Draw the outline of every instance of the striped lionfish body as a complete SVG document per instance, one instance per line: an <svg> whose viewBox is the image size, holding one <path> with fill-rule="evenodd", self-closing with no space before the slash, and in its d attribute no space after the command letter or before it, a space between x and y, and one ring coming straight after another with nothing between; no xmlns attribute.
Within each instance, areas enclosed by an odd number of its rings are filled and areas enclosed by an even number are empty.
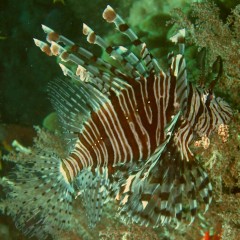
<svg viewBox="0 0 240 240"><path fill-rule="evenodd" d="M68 149L68 156L61 158L54 154L46 154L43 149L37 156L33 156L32 168L25 168L26 175L30 170L33 184L28 188L40 194L33 197L26 191L28 206L23 212L20 202L18 209L17 225L27 234L41 238L49 233L53 235L57 228L63 228L70 219L73 199L80 194L86 208L90 226L94 226L100 218L103 204L109 195L120 201L119 212L129 221L156 227L160 225L192 221L203 205L206 211L211 201L212 188L206 172L195 161L189 146L196 137L208 139L209 135L220 128L224 128L229 121L232 113L227 103L208 92L194 86L187 81L186 65L184 57L184 43L185 31L181 30L171 39L179 44L180 53L176 55L171 53L168 57L169 67L164 73L145 45L112 8L108 5L102 16L107 22L114 23L119 31L125 34L139 52L139 57L123 46L111 47L90 28L84 24L83 31L89 43L98 45L117 62L114 66L74 43L46 26L43 29L51 46L46 43L35 39L36 45L49 55L59 56L61 60L60 65L65 75L71 78L71 80L58 79L50 83L49 89L52 103L59 117ZM15 193L15 197L21 202L24 198Z"/></svg>

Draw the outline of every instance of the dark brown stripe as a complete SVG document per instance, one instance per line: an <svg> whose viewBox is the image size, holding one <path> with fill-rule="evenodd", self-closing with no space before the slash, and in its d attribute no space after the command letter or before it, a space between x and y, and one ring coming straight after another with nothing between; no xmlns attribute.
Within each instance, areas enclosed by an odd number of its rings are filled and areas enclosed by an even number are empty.
<svg viewBox="0 0 240 240"><path fill-rule="evenodd" d="M203 114L204 110L203 104L201 100L201 94L198 89L195 88L196 93L196 97L195 101L199 101L200 105L197 111L197 113L194 119L194 122L195 124L198 123L200 116ZM190 101L190 105L189 105L191 108L192 103L191 99L192 99L192 96L188 96L191 98Z"/></svg>
<svg viewBox="0 0 240 240"><path fill-rule="evenodd" d="M159 194L159 198L162 200L160 201L167 201L169 197L170 193L168 192L162 192Z"/></svg>
<svg viewBox="0 0 240 240"><path fill-rule="evenodd" d="M79 48L80 47L76 44L75 43L72 47L71 45L70 51L74 53L77 53Z"/></svg>
<svg viewBox="0 0 240 240"><path fill-rule="evenodd" d="M209 180L207 176L201 183L198 188L198 191L200 191L206 188L207 188L208 184L209 184Z"/></svg>
<svg viewBox="0 0 240 240"><path fill-rule="evenodd" d="M119 25L119 29L122 33L123 32L129 29L129 26L126 24L123 24Z"/></svg>
<svg viewBox="0 0 240 240"><path fill-rule="evenodd" d="M57 42L59 38L59 34L55 32L52 32L47 35L47 39L50 43L52 41Z"/></svg>
<svg viewBox="0 0 240 240"><path fill-rule="evenodd" d="M81 171L82 168L83 170L83 166L78 156L73 152L70 156L74 159ZM75 148L75 152L79 151L79 148ZM74 177L79 173L77 172L76 172Z"/></svg>
<svg viewBox="0 0 240 240"><path fill-rule="evenodd" d="M111 53L113 50L114 49L110 46L109 45L106 49L106 51L108 54L112 54Z"/></svg>
<svg viewBox="0 0 240 240"><path fill-rule="evenodd" d="M140 39L137 39L132 42L135 46L141 45L140 44L142 43Z"/></svg>

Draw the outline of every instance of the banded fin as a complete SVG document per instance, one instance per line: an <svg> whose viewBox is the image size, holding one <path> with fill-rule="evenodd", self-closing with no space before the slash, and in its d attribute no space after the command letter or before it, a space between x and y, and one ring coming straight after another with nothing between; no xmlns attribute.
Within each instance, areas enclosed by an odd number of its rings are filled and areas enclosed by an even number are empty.
<svg viewBox="0 0 240 240"><path fill-rule="evenodd" d="M58 53L56 54L60 55L67 52L71 54L75 55L75 57L82 60L82 67L89 67L89 70L93 67L97 66L98 67L94 70L98 70L97 68L100 68L111 75L120 77L121 76L125 76L125 74L115 67L109 63L100 58L97 57L92 53L86 49L81 47L64 36L57 33L52 29L44 25L42 25L43 30L47 35L46 40L52 45L49 49L49 50L45 50L45 48L47 48L46 44L36 39L34 39L36 45L40 47L43 52L49 53L50 49L51 54ZM65 48L61 48L61 46L57 43L63 43L65 46ZM67 60L62 56L65 61ZM61 50L60 52L58 51Z"/></svg>
<svg viewBox="0 0 240 240"><path fill-rule="evenodd" d="M205 47L201 49L198 53L196 58L197 64L198 69L199 67L200 72L200 76L198 81L199 81L200 86L203 86L205 81L206 81L206 49Z"/></svg>
<svg viewBox="0 0 240 240"><path fill-rule="evenodd" d="M200 85L204 86L205 84L205 88L212 94L212 92L215 86L218 82L222 75L223 71L223 64L222 59L219 55L213 63L210 70L207 66L206 60L207 56L207 51L205 47L203 47L199 52L197 56L197 65L200 71L201 71L200 76L200 80L199 78Z"/></svg>
<svg viewBox="0 0 240 240"><path fill-rule="evenodd" d="M119 78L124 79L128 77L117 68L102 59L95 56L89 51L79 46L73 42L62 35L57 34L56 32L48 27L43 25L43 29L47 36L47 41L52 45L50 46L46 43L36 39L34 39L35 44L45 53L50 56L59 56L61 63L59 64L65 75L78 81L83 81L93 85L96 88L103 93L109 96L109 90L112 86L112 82ZM65 47L61 47L60 43L64 43Z"/></svg>
<svg viewBox="0 0 240 240"><path fill-rule="evenodd" d="M202 211L201 206L205 204L205 211L207 210L211 201L212 187L207 174L195 161L188 161L182 158L181 154L174 142L174 138L172 136L162 144L159 151L158 158L153 157L149 158L153 159L151 167L146 165L138 171L130 175L122 189L121 202L122 207L120 211L127 221L131 220L142 225L150 225L155 227L171 223L178 227L181 222L187 222L192 223L198 211Z"/></svg>
<svg viewBox="0 0 240 240"><path fill-rule="evenodd" d="M83 201L86 211L88 219L88 222L90 227L94 227L98 221L100 221L103 209L103 206L106 201L109 194L110 184L108 177L108 168L104 167L100 169L96 168L94 172L92 172L91 166L90 168L84 169L75 180L76 187L80 190L79 194Z"/></svg>
<svg viewBox="0 0 240 240"><path fill-rule="evenodd" d="M169 145L156 166L152 169L152 173L151 177L144 180L140 174L132 175L128 178L127 186L122 196L121 201L122 208L120 211L128 222L131 218L133 222L135 222L141 225L157 227L161 225L169 224L173 224L177 227L183 222L187 222L191 224L194 220L198 212L202 211L201 205L205 205L205 212L211 203L212 187L205 171L193 161L182 161L181 157L176 147L170 146L171 142L170 141Z"/></svg>
<svg viewBox="0 0 240 240"><path fill-rule="evenodd" d="M184 57L185 41L185 29L181 29L176 35L171 38L171 42L172 41L179 44L179 52L181 53L174 56L173 53L172 53L168 55L168 58L171 63L170 66L170 75L175 77L176 79L176 88L177 98L176 100L179 105L180 103L180 106L183 112L186 110L187 106L188 92L189 94L187 75L186 66L186 62Z"/></svg>
<svg viewBox="0 0 240 240"><path fill-rule="evenodd" d="M172 137L172 133L180 115L179 111L172 119L168 126L165 129L166 140L159 146L146 162L141 168L137 170L137 172L130 168L130 172L132 173L125 182L121 189L122 189L123 193L120 193L121 197L121 202L120 204L122 207L120 211L122 213L126 212L130 216L137 216L132 219L135 219L137 223L139 218L140 217L138 213L142 212L146 206L145 201L141 201L141 193L144 193L148 185L148 181L150 180L155 168L159 165L159 161L161 161L161 157L167 146ZM145 224L148 225L148 223Z"/></svg>
<svg viewBox="0 0 240 240"><path fill-rule="evenodd" d="M106 104L110 103L110 97L103 93L97 88L91 84L85 82L66 79L62 80L61 79L57 79L49 83L48 89L50 97L51 102L56 111L59 118L65 139L68 145L69 153L73 148L78 138L77 134L80 134L84 126L84 125L91 116L92 113L97 111ZM123 89L128 89L131 87L130 83L115 77L113 82L111 82L111 79L106 79L105 84L109 86L109 95L117 95L121 94Z"/></svg>
<svg viewBox="0 0 240 240"><path fill-rule="evenodd" d="M89 51L77 45L62 35L57 34L55 31L43 25L43 29L47 36L47 41L52 45L48 47L48 44L36 39L33 40L39 48L50 56L52 55L59 56L62 62L60 64L64 74L77 81L85 82L86 85L91 85L108 97L113 93L118 95L124 87L125 88L129 86L128 81L130 76L126 73L139 77L133 79L138 80L141 75L145 73L144 67L141 64L136 56L127 49L121 46L115 47L114 54L120 62L128 64L124 69L124 73L109 63L101 59L96 57ZM91 43L96 43L109 52L106 48L110 48L101 37L97 35L84 23L83 31L87 36L88 41ZM59 43L63 43L66 47L62 47Z"/></svg>
<svg viewBox="0 0 240 240"><path fill-rule="evenodd" d="M185 49L185 40L186 30L184 29L180 29L177 34L176 34L169 39L173 42L173 43L178 44L179 48L179 53L182 55L184 55Z"/></svg>
<svg viewBox="0 0 240 240"><path fill-rule="evenodd" d="M146 72L144 67L141 62L136 55L129 50L122 46L113 47L113 46L108 45L106 41L101 37L95 33L92 29L85 24L83 24L83 34L87 36L87 41L92 44L95 44L101 47L105 52L109 54L110 57L116 60L121 64L124 69L125 72L131 77L138 77L142 75L147 75L147 72Z"/></svg>
<svg viewBox="0 0 240 240"><path fill-rule="evenodd" d="M188 161L193 160L193 154L189 147L193 139L193 130L191 126L187 120L183 120L179 123L179 127L175 130L174 138L174 142L178 148L179 151L181 155L181 159L183 160L187 160Z"/></svg>
<svg viewBox="0 0 240 240"><path fill-rule="evenodd" d="M103 13L103 17L106 21L110 23L114 23L118 30L129 38L133 45L137 47L140 53L141 59L140 59L144 64L146 68L148 73L153 73L151 72L159 73L161 70L157 62L157 61L152 55L148 49L146 43L142 42L138 36L136 34L127 24L115 11L112 7L108 5L106 9L105 9Z"/></svg>
<svg viewBox="0 0 240 240"><path fill-rule="evenodd" d="M212 77L211 81L212 80L210 85L209 87L211 90L211 92L218 81L221 77L223 73L223 61L221 57L219 56L218 56L212 66L212 74L211 79Z"/></svg>
<svg viewBox="0 0 240 240"><path fill-rule="evenodd" d="M8 179L14 184L10 184L11 191L8 195L6 205L9 206L8 212L14 220L17 228L21 230L24 234L30 238L34 236L40 239L47 239L50 235L54 236L59 234L64 229L70 228L72 216L72 203L74 192L74 190L61 173L61 161L55 156L42 151L37 154L18 154L17 158L20 159L17 166L18 170L11 173L11 177ZM13 156L9 156L4 159L12 161Z"/></svg>
<svg viewBox="0 0 240 240"><path fill-rule="evenodd" d="M51 102L56 111L63 130L64 137L68 145L70 152L77 139L77 134L81 133L84 124L90 117L92 112L96 112L99 108L107 102L110 102L107 96L94 87L83 82L76 82L78 83L71 82L67 79L63 80L57 79L49 83L48 89L50 97Z"/></svg>

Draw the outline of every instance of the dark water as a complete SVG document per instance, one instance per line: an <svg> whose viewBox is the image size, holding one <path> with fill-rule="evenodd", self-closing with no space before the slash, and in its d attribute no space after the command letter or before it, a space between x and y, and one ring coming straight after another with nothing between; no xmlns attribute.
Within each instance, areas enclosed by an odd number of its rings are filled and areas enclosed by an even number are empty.
<svg viewBox="0 0 240 240"><path fill-rule="evenodd" d="M96 47L89 46L82 34L82 23L84 22L93 27L100 34L105 35L114 27L109 24L106 24L101 16L103 10L107 4L111 4L122 16L127 17L131 14L131 19L137 19L134 23L136 28L140 28L145 36L148 34L147 30L155 31L156 39L152 36L148 41L151 45L168 48L164 53L169 49L169 43L166 43L167 36L163 34L160 39L159 36L161 32L166 33L165 21L170 18L165 16L175 7L188 8L190 0L184 4L176 3L169 1L165 4L160 1L150 1L146 4L147 1L141 1L134 10L133 3L139 1L121 1L113 0L109 1L101 0L96 2L84 0L78 1L71 0L67 1L60 1L42 0L28 1L0 0L0 54L1 58L0 67L0 122L5 123L14 123L26 125L41 125L43 119L52 109L46 96L46 88L47 82L57 77L62 75L61 71L54 58L49 58L41 54L34 44L33 38L37 38L43 40L45 37L41 28L41 24L47 25L85 47L93 48L96 53L100 54L101 50ZM237 4L237 1L225 1L225 7L222 1L217 1L218 5L222 7L221 15L224 19L230 11L230 8ZM150 24L146 19L151 14L155 16L158 11L162 17L158 21L157 27L153 26L152 30ZM140 26L141 20L145 20L145 26ZM162 10L159 6L163 6Z"/></svg>

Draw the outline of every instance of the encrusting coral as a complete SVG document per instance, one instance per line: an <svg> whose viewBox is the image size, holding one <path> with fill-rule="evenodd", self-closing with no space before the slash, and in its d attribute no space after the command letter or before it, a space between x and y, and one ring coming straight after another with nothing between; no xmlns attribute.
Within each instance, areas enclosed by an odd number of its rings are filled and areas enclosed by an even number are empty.
<svg viewBox="0 0 240 240"><path fill-rule="evenodd" d="M205 47L207 52L206 57L207 66L210 67L218 56L222 57L223 65L223 74L220 83L221 89L225 89L224 93L231 92L228 96L236 108L239 109L240 103L239 93L240 91L240 60L239 56L240 52L240 4L235 6L231 11L231 14L225 19L221 18L220 10L214 2L210 1L199 2L192 3L188 16L179 8L174 9L172 12L172 19L170 22L175 24L177 28L187 28L187 41L190 45L192 44L198 47L199 51ZM209 67L204 70L209 72Z"/></svg>

